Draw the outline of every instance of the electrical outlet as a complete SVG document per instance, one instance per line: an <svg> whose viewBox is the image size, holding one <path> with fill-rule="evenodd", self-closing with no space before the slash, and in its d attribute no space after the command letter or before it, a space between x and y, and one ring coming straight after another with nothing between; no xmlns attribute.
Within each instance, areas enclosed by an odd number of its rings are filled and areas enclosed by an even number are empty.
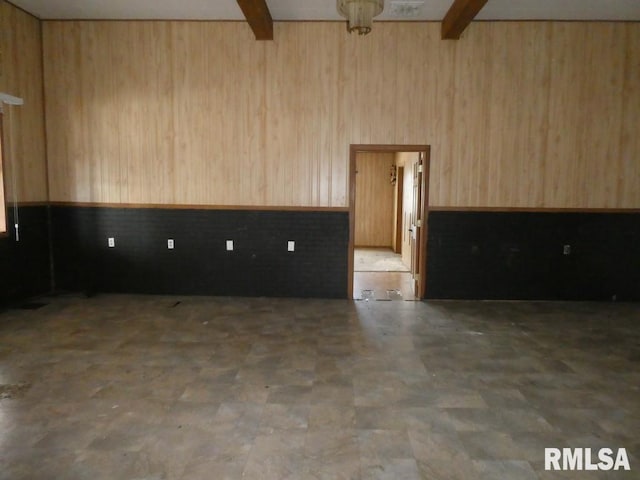
<svg viewBox="0 0 640 480"><path fill-rule="evenodd" d="M571 245L564 245L563 248L563 255L570 255L571 253Z"/></svg>
<svg viewBox="0 0 640 480"><path fill-rule="evenodd" d="M233 251L234 249L234 244L233 240L227 240L226 243L226 250L229 251Z"/></svg>
<svg viewBox="0 0 640 480"><path fill-rule="evenodd" d="M174 240L172 239L168 239L167 242L167 248L170 249L174 249Z"/></svg>
<svg viewBox="0 0 640 480"><path fill-rule="evenodd" d="M110 248L114 248L115 246L115 241L114 237L109 237L108 240L108 247Z"/></svg>
<svg viewBox="0 0 640 480"><path fill-rule="evenodd" d="M295 250L295 241L288 241L287 246L288 252L294 252Z"/></svg>

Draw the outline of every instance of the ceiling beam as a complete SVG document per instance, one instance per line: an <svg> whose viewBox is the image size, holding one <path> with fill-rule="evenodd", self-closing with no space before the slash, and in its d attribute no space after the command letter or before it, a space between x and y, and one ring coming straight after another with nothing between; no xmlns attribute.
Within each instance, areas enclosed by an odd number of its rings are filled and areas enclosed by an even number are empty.
<svg viewBox="0 0 640 480"><path fill-rule="evenodd" d="M239 5L257 40L273 40L273 21L265 0L237 0L238 5Z"/></svg>
<svg viewBox="0 0 640 480"><path fill-rule="evenodd" d="M484 6L488 0L455 0L442 21L442 26L441 33L442 39L459 39L463 32Z"/></svg>

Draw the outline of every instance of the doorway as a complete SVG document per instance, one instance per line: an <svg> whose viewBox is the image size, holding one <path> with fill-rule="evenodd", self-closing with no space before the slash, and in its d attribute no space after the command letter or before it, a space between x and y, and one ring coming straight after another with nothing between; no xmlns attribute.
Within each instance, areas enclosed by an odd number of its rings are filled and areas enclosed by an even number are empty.
<svg viewBox="0 0 640 480"><path fill-rule="evenodd" d="M348 297L352 299L398 300L424 299L426 284L426 222L428 211L429 145L350 145L350 158L349 217L350 221Z"/></svg>

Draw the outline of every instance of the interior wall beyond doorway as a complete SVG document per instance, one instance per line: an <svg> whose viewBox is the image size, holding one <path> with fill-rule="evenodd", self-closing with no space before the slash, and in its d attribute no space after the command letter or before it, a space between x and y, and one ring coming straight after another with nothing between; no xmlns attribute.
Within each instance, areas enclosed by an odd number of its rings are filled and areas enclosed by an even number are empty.
<svg viewBox="0 0 640 480"><path fill-rule="evenodd" d="M358 152L356 156L356 199L355 232L355 247L392 247L393 237L395 233L394 224L394 191L395 187L391 182L391 170L395 163L395 152Z"/></svg>

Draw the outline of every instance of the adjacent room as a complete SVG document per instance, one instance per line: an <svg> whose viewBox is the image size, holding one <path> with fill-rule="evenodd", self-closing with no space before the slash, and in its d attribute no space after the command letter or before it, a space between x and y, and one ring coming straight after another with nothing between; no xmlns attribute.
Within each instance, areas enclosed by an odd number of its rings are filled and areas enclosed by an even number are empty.
<svg viewBox="0 0 640 480"><path fill-rule="evenodd" d="M0 0L0 480L101 479L429 479L640 479L640 3L622 0L184 0L88 0Z"/></svg>
<svg viewBox="0 0 640 480"><path fill-rule="evenodd" d="M355 192L355 205L352 209L354 225L353 238L354 249L353 270L353 298L357 300L407 300L411 301L425 297L419 286L425 283L424 269L419 267L424 263L426 237L420 223L427 218L428 196L422 192L428 187L428 147L413 146L414 151L396 151L403 146L383 146L359 146L353 159L355 171L349 189Z"/></svg>

